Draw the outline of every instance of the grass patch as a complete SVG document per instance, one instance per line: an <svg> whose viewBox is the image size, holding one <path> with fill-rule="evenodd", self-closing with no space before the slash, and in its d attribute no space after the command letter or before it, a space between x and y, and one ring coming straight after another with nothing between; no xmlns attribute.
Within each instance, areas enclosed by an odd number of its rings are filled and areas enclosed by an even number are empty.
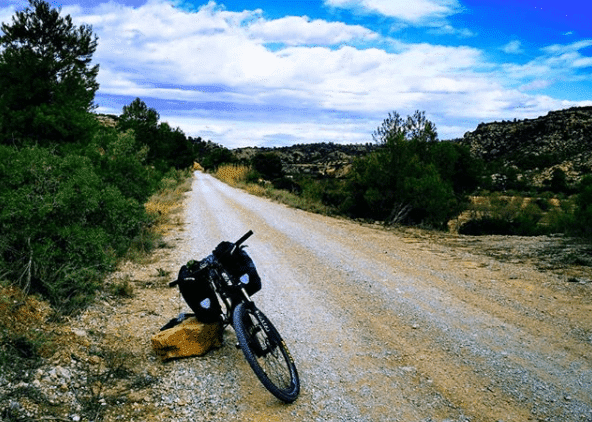
<svg viewBox="0 0 592 422"><path fill-rule="evenodd" d="M169 172L167 176L161 182L160 189L154 194L149 199L144 205L147 212L152 219L152 223L148 226L146 232L142 235L148 239L151 244L158 243L158 239L169 230L177 227L183 223L177 215L182 208L182 203L186 192L191 191L192 175L191 170L177 170ZM151 250L146 249L145 245L141 245L148 254Z"/></svg>
<svg viewBox="0 0 592 422"><path fill-rule="evenodd" d="M103 349L96 353L103 365L94 365L88 364L86 368L86 384L84 388L75 391L77 399L81 406L81 413L85 420L103 421L108 405L118 405L125 401L125 392L130 390L130 385L140 385L143 389L151 384L145 382L141 385L138 381L139 377L132 368L137 364L137 359L130 351L120 350Z"/></svg>
<svg viewBox="0 0 592 422"><path fill-rule="evenodd" d="M262 180L254 182L253 171L251 167L242 165L221 165L213 175L218 179L227 184L244 190L250 194L271 199L277 202L296 208L325 215L331 215L335 214L334 209L318 200L305 195L301 195L282 189L275 188L271 182Z"/></svg>
<svg viewBox="0 0 592 422"><path fill-rule="evenodd" d="M251 166L237 165L220 165L214 175L218 179L232 186L237 186L246 183L252 171Z"/></svg>
<svg viewBox="0 0 592 422"><path fill-rule="evenodd" d="M126 277L121 280L116 281L112 283L109 287L110 293L114 296L124 298L129 298L133 297L133 290L134 292L133 284L128 277Z"/></svg>
<svg viewBox="0 0 592 422"><path fill-rule="evenodd" d="M0 283L0 367L4 373L10 371L18 379L26 375L28 369L37 367L41 363L41 358L49 355L54 345L53 335L44 326L47 319L53 312L49 304L35 297L26 295L17 286L11 286L6 283Z"/></svg>

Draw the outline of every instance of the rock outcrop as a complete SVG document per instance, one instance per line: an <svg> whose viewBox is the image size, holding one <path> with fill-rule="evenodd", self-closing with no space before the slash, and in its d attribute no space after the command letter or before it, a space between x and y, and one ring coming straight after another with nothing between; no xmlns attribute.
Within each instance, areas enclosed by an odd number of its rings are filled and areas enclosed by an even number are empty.
<svg viewBox="0 0 592 422"><path fill-rule="evenodd" d="M539 184L546 180L550 179L555 169L562 169L570 182L577 182L582 175L592 171L592 107L580 107L550 112L544 116L534 119L507 121L480 124L475 131L468 132L458 142L469 146L474 155L482 158L488 162L497 161L506 166L513 166L526 173L534 184Z"/></svg>

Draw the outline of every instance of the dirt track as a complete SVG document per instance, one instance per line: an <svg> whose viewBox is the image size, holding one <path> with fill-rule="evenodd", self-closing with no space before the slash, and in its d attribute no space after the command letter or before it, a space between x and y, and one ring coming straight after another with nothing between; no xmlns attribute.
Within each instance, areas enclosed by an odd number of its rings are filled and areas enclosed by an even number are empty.
<svg viewBox="0 0 592 422"><path fill-rule="evenodd" d="M184 230L175 236L175 247L164 252L149 268L127 268L136 280L145 280L159 268L172 272L189 259L207 256L220 240L234 240L251 228L255 234L248 242L250 253L263 279L263 290L253 298L279 329L294 356L302 379L302 396L291 406L282 405L260 386L239 351L234 349L235 334L228 328L225 346L202 357L162 364L146 351L143 364L159 381L141 393L146 402L128 400L128 420L149 420L382 421L592 421L592 283L568 283L565 278L524 263L503 262L482 254L468 244L447 244L439 237L412 235L302 212L235 190L202 173L197 173L192 192L188 193ZM136 289L136 297L114 307L110 316L102 316L98 307L79 318L80 329L88 329L88 324L104 324L105 339L126 336L149 348L149 337L180 309L176 292L150 282L150 288ZM108 410L106 420L116 420L122 409Z"/></svg>

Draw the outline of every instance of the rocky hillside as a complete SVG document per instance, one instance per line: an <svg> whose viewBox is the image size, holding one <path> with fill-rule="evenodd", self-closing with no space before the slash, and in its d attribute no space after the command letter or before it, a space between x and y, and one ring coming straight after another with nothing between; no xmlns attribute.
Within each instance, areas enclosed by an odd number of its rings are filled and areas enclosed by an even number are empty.
<svg viewBox="0 0 592 422"><path fill-rule="evenodd" d="M550 180L555 169L560 169L565 173L568 183L578 182L582 175L592 172L592 107L579 107L550 112L540 118L486 123L482 123L474 131L466 133L463 138L451 140L468 146L474 155L490 163L496 162L502 167L513 167L533 185L542 185L546 180ZM249 160L256 154L262 152L272 152L280 156L287 174L306 174L324 176L342 176L346 174L354 159L372 151L378 146L373 143L353 145L342 145L330 143L316 143L277 148L240 148L233 151L239 159Z"/></svg>
<svg viewBox="0 0 592 422"><path fill-rule="evenodd" d="M333 176L340 177L346 174L354 159L368 153L376 148L375 144L365 144L343 145L331 143L316 143L312 144L300 144L287 147L271 148L258 148L252 147L244 148L240 148L233 151L239 159L249 160L258 153L267 153L272 152L280 157L283 164L283 169L286 174L296 175L297 174L304 174L324 176Z"/></svg>
<svg viewBox="0 0 592 422"><path fill-rule="evenodd" d="M467 132L462 139L457 141L469 146L473 154L482 158L488 162L497 161L504 166L513 166L521 170L533 183L538 184L551 177L552 172L558 168L564 171L569 182L575 182L584 174L592 172L592 107L581 107L549 112L544 116L534 119L507 121L480 124L475 131Z"/></svg>

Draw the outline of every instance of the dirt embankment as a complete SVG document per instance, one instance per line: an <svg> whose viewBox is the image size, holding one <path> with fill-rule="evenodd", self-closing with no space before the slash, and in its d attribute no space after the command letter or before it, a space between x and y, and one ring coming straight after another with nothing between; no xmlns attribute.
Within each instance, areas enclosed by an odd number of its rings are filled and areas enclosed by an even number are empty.
<svg viewBox="0 0 592 422"><path fill-rule="evenodd" d="M411 421L592 421L592 272L589 264L590 250L559 238L463 237L413 230L388 230L302 212L235 190L201 173L196 173L193 189L187 196L182 229L170 232L166 248L159 250L145 265L124 265L111 281L130 280L134 288L132 298L114 298L107 295L68 325L68 344L19 388L33 388L46 398L53 416L73 420L96 420L144 420ZM263 279L263 290L253 298L279 329L295 357L302 381L302 395L293 405L283 405L262 388L234 344L236 339L230 327L225 334L225 345L202 358L185 359L163 364L156 359L150 348L150 337L169 319L185 309L178 293L165 286L185 261L207 255L220 240L235 240L250 228L255 232L248 249ZM13 399L12 408L27 413L42 405Z"/></svg>

